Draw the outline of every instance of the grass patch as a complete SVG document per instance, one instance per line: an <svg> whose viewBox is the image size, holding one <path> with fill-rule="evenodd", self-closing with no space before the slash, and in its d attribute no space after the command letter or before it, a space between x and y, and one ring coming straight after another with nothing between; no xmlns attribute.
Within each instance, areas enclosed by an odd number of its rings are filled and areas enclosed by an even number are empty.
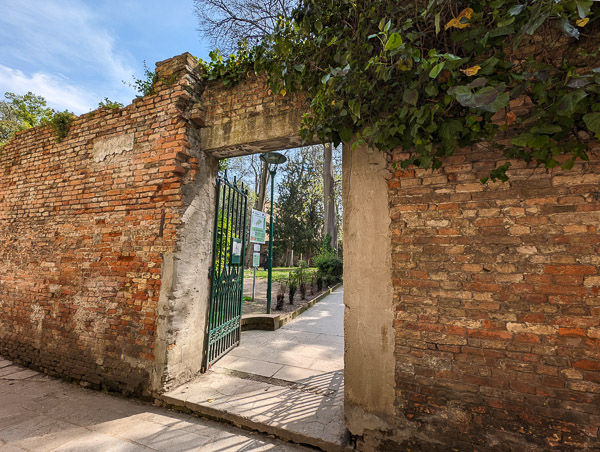
<svg viewBox="0 0 600 452"><path fill-rule="evenodd" d="M284 281L288 279L289 272L294 271L297 267L278 267L273 269L273 281L275 282ZM256 274L257 278L268 279L268 271L262 270L257 270ZM318 268L314 267L312 268L307 268L306 270L307 274L311 274L316 272Z"/></svg>

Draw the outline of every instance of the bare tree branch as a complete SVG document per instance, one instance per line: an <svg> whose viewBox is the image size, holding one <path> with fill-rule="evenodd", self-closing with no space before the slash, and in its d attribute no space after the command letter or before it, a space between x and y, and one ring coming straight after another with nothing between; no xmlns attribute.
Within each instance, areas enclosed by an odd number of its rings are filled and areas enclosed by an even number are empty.
<svg viewBox="0 0 600 452"><path fill-rule="evenodd" d="M226 52L232 51L236 48L239 41L247 40L250 45L257 44L263 36L274 29L280 17L288 18L292 10L297 4L297 0L194 0L195 13L198 18L199 30L201 35L209 40L212 45Z"/></svg>

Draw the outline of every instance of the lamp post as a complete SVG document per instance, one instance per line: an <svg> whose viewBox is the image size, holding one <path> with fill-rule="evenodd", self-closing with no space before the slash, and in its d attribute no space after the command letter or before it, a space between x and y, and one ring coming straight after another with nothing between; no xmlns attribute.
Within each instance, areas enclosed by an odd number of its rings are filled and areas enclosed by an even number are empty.
<svg viewBox="0 0 600 452"><path fill-rule="evenodd" d="M270 234L269 239L269 258L267 296L267 314L271 314L272 288L272 278L273 256L273 243L274 239L273 218L274 190L276 170L278 165L286 162L287 158L282 154L275 152L269 152L260 156L260 159L266 163L271 176L271 194L270 217L270 224L269 228Z"/></svg>

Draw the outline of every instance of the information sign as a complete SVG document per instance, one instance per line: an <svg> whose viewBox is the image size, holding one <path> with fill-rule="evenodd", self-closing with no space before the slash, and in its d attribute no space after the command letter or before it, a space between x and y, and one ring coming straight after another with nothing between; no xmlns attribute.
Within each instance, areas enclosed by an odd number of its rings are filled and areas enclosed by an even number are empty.
<svg viewBox="0 0 600 452"><path fill-rule="evenodd" d="M241 260L242 246L242 242L240 239L234 238L232 240L231 260L231 264L240 264Z"/></svg>
<svg viewBox="0 0 600 452"><path fill-rule="evenodd" d="M264 244L266 235L266 213L252 209L251 221L250 236L250 240L251 242Z"/></svg>

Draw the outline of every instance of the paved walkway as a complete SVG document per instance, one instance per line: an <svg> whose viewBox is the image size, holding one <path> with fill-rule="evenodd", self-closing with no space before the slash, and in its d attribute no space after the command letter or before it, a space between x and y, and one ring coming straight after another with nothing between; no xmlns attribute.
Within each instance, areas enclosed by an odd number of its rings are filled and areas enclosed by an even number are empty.
<svg viewBox="0 0 600 452"><path fill-rule="evenodd" d="M345 441L345 432L343 410L343 355L344 349L343 324L344 308L342 287L290 323L275 331L247 331L242 333L242 344L216 363L211 370L193 382L176 389L164 396L163 400L175 406L182 406L202 414L231 421L241 425L301 443L305 443L328 450L343 450Z"/></svg>
<svg viewBox="0 0 600 452"><path fill-rule="evenodd" d="M243 332L240 346L234 349L215 364L214 369L223 368L292 381L307 383L323 379L322 375L330 373L339 373L343 382L344 333L343 328L344 307L343 300L343 288L340 288L294 320L274 332L257 330Z"/></svg>
<svg viewBox="0 0 600 452"><path fill-rule="evenodd" d="M76 451L80 452L137 451L232 451L273 451L300 452L308 449L261 436L220 423L200 419L141 403L68 384L16 365L0 357L0 452L27 451Z"/></svg>

